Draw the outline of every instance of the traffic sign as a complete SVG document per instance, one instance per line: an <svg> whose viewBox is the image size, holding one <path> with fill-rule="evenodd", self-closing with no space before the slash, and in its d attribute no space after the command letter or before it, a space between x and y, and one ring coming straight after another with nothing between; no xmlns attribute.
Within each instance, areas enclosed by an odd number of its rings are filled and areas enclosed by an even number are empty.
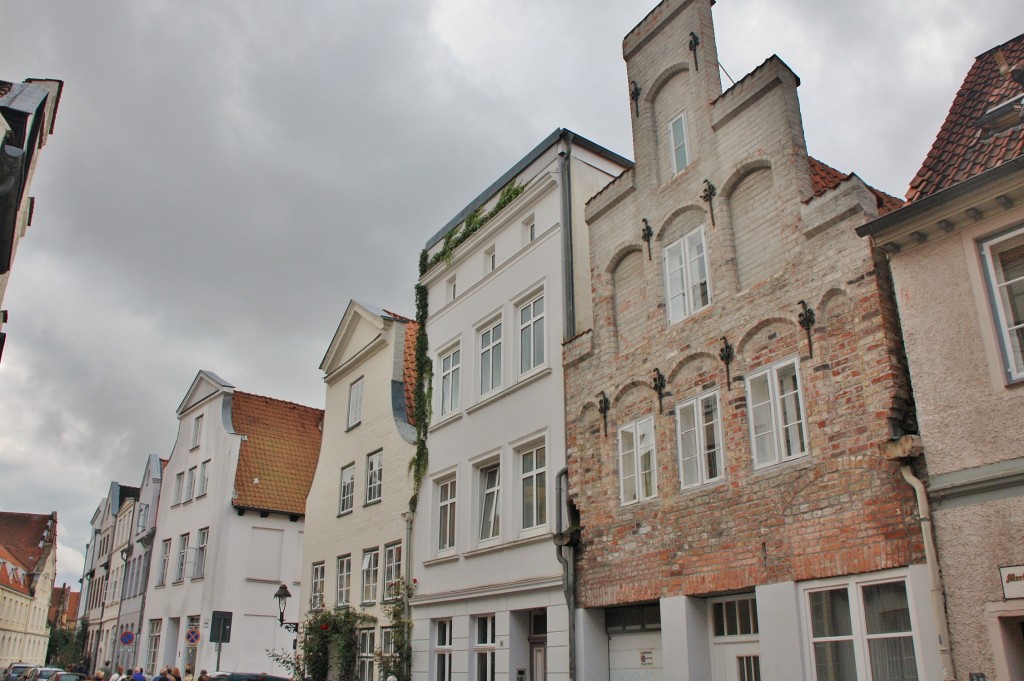
<svg viewBox="0 0 1024 681"><path fill-rule="evenodd" d="M186 633L186 641L187 645L193 647L197 645L200 640L200 633L198 629L189 629Z"/></svg>
<svg viewBox="0 0 1024 681"><path fill-rule="evenodd" d="M121 634L120 639L121 644L127 646L131 645L134 641L134 635L132 631L126 630Z"/></svg>

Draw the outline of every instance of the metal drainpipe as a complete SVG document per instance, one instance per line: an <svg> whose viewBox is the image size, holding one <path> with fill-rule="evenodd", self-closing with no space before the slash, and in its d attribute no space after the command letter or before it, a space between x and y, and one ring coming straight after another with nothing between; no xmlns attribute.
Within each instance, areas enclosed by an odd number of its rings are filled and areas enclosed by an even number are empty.
<svg viewBox="0 0 1024 681"><path fill-rule="evenodd" d="M939 628L939 652L944 680L955 680L952 658L949 646L949 638L948 623L945 612L942 580L938 565L929 504L926 491L923 482L913 474L910 465L902 464L900 470L905 481L913 487L916 497L924 544L926 561L929 568L931 585L931 599L934 618Z"/></svg>
<svg viewBox="0 0 1024 681"><path fill-rule="evenodd" d="M556 556L563 569L563 592L566 599L568 613L569 681L575 681L576 673L575 611L574 580L574 549L573 545L568 546L572 559L567 559L563 554L563 546L556 545ZM561 537L562 532L563 480L567 491L568 479L568 467L563 467L556 476L556 506L558 510L556 520L556 534Z"/></svg>
<svg viewBox="0 0 1024 681"><path fill-rule="evenodd" d="M412 557L412 537L413 523L415 514L411 509L402 514L406 524L405 539L405 552L403 558L405 564L403 567L407 582L411 585L413 578L411 573ZM411 611L410 596L408 590L404 596L404 610L403 617L405 621L406 635L406 642L410 645L411 631ZM410 678L411 670L407 668L403 670L406 678Z"/></svg>
<svg viewBox="0 0 1024 681"><path fill-rule="evenodd" d="M566 146L559 154L559 171L561 179L562 227L562 271L564 290L564 338L567 340L575 336L576 322L575 318L573 253L571 183L571 166L573 133L564 130L563 137Z"/></svg>

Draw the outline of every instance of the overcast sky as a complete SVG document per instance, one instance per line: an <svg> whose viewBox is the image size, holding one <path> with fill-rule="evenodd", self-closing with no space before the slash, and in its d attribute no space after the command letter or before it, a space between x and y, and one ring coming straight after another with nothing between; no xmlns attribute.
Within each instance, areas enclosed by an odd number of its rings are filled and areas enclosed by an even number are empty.
<svg viewBox="0 0 1024 681"><path fill-rule="evenodd" d="M59 581L77 585L91 516L111 480L138 486L147 453L168 456L177 433L175 410L199 369L210 369L242 390L322 408L325 389L318 366L350 297L413 316L417 256L425 241L475 196L556 127L566 127L632 159L622 37L654 7L656 0L408 0L279 2L244 0L190 3L145 0L69 3L7 0L0 9L0 80L51 77L66 81L53 135L42 153L31 193L38 198L32 228L19 247L4 305L10 314L0 376L0 510L59 514ZM774 52L798 74L805 131L811 155L899 197L905 193L975 55L1024 31L1019 0L860 0L856 2L721 0L714 7L720 64L737 81Z"/></svg>

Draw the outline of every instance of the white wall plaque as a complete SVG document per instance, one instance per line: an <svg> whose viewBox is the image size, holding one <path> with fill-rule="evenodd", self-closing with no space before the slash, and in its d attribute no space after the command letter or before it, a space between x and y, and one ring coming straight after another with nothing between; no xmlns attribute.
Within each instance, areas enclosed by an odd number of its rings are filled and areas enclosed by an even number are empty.
<svg viewBox="0 0 1024 681"><path fill-rule="evenodd" d="M1015 599L1024 598L1024 566L999 567L1004 599Z"/></svg>

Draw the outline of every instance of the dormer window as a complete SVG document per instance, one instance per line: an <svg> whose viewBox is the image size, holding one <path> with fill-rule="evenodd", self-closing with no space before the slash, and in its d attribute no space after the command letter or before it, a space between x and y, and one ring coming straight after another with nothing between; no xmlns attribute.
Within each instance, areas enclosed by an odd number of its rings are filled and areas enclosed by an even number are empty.
<svg viewBox="0 0 1024 681"><path fill-rule="evenodd" d="M686 126L685 113L682 113L671 122L669 128L669 137L672 149L673 173L677 174L683 171L688 165L688 155L686 135L685 130Z"/></svg>

